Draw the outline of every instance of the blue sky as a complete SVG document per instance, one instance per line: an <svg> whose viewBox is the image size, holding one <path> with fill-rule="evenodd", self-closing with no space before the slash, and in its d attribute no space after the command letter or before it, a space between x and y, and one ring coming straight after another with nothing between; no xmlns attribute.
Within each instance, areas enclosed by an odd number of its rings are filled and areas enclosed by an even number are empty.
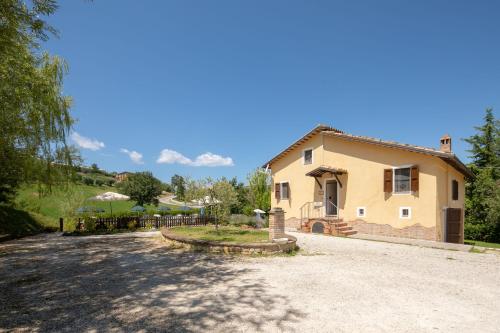
<svg viewBox="0 0 500 333"><path fill-rule="evenodd" d="M60 31L60 39L53 38L45 45L50 52L61 56L69 62L70 71L65 80L65 93L74 97L73 115L79 120L74 127L86 164L96 163L109 171L148 170L167 182L174 173L197 178L207 176L236 176L240 179L319 123L329 124L346 132L432 147L436 147L441 134L449 133L454 140L454 152L467 161L466 144L459 139L473 134L473 126L480 124L486 107L500 108L500 1L488 1L191 1L84 0L78 1L60 1L60 10L48 20Z"/></svg>

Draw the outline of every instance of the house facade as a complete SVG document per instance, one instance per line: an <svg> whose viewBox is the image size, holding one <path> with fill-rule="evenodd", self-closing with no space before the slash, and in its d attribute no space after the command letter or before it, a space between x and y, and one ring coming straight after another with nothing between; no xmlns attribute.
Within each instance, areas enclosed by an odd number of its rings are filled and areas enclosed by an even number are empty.
<svg viewBox="0 0 500 333"><path fill-rule="evenodd" d="M286 225L308 232L345 235L363 233L463 243L464 195L466 177L472 177L471 171L451 152L451 139L448 135L441 138L439 150L348 134L326 125L319 125L265 164L271 171L273 183L272 190L272 207L281 207L285 212Z"/></svg>
<svg viewBox="0 0 500 333"><path fill-rule="evenodd" d="M115 179L118 183L119 182L127 180L127 178L132 174L129 172L125 172L127 171L123 172L122 172L115 175Z"/></svg>

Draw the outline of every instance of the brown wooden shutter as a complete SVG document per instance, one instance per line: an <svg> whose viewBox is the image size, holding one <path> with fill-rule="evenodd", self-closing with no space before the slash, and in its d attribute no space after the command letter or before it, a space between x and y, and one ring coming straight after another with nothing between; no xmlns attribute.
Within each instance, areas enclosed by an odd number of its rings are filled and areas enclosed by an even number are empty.
<svg viewBox="0 0 500 333"><path fill-rule="evenodd" d="M392 192L393 184L393 170L391 169L384 169L384 192L386 193L390 193Z"/></svg>
<svg viewBox="0 0 500 333"><path fill-rule="evenodd" d="M275 183L275 198L279 200L280 198L280 183Z"/></svg>
<svg viewBox="0 0 500 333"><path fill-rule="evenodd" d="M411 169L411 191L415 191L413 192L419 191L419 171L418 166L412 166Z"/></svg>
<svg viewBox="0 0 500 333"><path fill-rule="evenodd" d="M452 200L458 200L458 190L459 192L458 185L458 181L456 180L452 180Z"/></svg>
<svg viewBox="0 0 500 333"><path fill-rule="evenodd" d="M286 188L287 189L286 191L287 195L285 199L289 199L290 197L290 187L288 182L283 184Z"/></svg>

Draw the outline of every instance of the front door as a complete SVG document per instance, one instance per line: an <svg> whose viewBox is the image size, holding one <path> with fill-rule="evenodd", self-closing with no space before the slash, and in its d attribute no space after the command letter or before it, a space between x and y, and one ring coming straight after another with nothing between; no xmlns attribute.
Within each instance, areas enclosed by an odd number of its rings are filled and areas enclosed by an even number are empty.
<svg viewBox="0 0 500 333"><path fill-rule="evenodd" d="M326 209L326 215L332 215L337 216L338 214L338 207L337 186L337 182L335 181L327 181L326 184L326 201L325 205Z"/></svg>

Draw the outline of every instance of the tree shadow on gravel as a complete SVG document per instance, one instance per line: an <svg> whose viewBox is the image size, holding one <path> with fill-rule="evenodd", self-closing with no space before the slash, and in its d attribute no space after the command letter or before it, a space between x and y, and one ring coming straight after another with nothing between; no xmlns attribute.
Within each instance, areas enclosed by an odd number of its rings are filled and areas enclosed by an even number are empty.
<svg viewBox="0 0 500 333"><path fill-rule="evenodd" d="M305 316L302 312L289 306L287 297L272 293L263 281L251 277L251 271L233 259L222 256L180 252L168 249L161 240L130 237L45 237L41 236L0 244L0 330L59 331L146 331L171 331L175 332L293 330L293 324Z"/></svg>

